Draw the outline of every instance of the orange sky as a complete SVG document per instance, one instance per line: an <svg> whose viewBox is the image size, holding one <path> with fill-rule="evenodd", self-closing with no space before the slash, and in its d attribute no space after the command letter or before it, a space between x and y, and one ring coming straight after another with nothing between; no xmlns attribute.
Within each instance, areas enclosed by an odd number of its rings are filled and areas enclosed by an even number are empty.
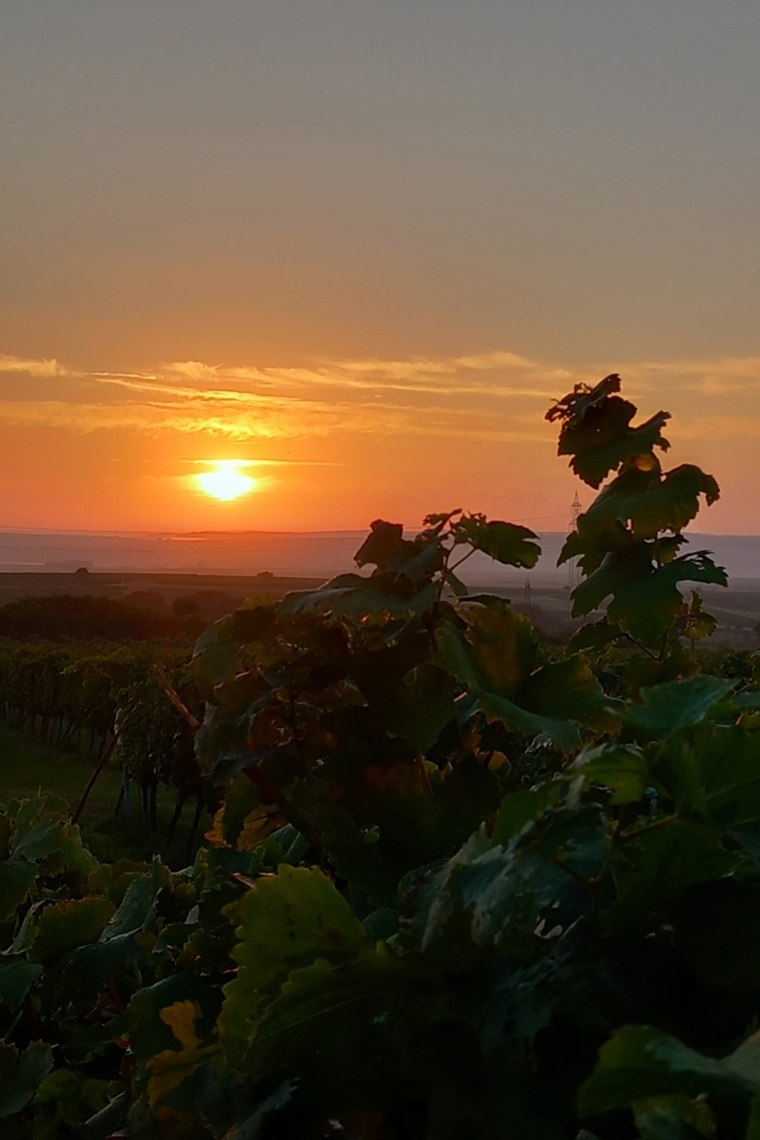
<svg viewBox="0 0 760 1140"><path fill-rule="evenodd" d="M742 0L533 1L529 5L455 0L286 0L130 0L129 4L40 0L0 12L0 129L4 142L0 227L0 526L80 529L362 529L378 515L417 525L425 513L460 506L547 530L563 530L575 488L543 413L576 382L618 371L644 417L663 407L673 413L671 462L695 461L718 477L724 498L698 520L700 530L758 533L760 405L760 233L756 209L760 190L760 7ZM217 459L240 461L258 489L236 502L221 503L199 493L192 476Z"/></svg>
<svg viewBox="0 0 760 1140"><path fill-rule="evenodd" d="M461 506L546 530L563 529L575 483L556 451L555 432L543 419L546 408L578 379L599 379L611 363L561 365L498 351L471 356L404 360L344 360L288 369L176 363L145 373L87 372L56 361L0 357L0 468L7 493L3 507L4 526L100 529L362 529L373 517L384 516L415 526L427 512ZM760 427L759 361L753 358L667 363L623 362L624 391L647 417L662 406L674 414L668 431L673 447L665 463L698 462L719 477L724 498L702 518L700 529L753 533L759 477L756 456ZM233 502L219 502L201 493L194 477L219 460L236 460L256 481L256 491ZM581 487L581 500L588 504L592 493Z"/></svg>

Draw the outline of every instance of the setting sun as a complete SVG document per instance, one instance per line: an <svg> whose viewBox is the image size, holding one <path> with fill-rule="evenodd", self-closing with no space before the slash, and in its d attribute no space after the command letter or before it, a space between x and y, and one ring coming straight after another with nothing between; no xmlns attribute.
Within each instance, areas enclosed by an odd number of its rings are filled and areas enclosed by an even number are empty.
<svg viewBox="0 0 760 1140"><path fill-rule="evenodd" d="M194 477L197 484L205 494L222 501L231 501L251 492L256 488L256 480L241 471L239 461L217 461L211 470L200 473Z"/></svg>

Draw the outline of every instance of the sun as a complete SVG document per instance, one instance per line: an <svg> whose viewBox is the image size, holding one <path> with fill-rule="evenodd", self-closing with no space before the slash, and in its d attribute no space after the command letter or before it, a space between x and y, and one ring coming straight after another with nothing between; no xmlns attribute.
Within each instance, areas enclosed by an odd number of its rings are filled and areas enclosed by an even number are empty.
<svg viewBox="0 0 760 1140"><path fill-rule="evenodd" d="M220 501L231 501L251 492L257 487L257 481L240 470L241 462L233 460L222 460L214 462L213 469L199 473L195 477L196 483L204 493Z"/></svg>

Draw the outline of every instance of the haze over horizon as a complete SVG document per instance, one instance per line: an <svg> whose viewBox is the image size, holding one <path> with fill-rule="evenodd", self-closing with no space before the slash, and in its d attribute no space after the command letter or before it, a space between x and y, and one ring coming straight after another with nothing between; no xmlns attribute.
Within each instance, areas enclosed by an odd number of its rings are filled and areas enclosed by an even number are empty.
<svg viewBox="0 0 760 1140"><path fill-rule="evenodd" d="M700 533L753 535L758 524L760 408L760 226L759 8L748 0L593 0L513 2L490 0L286 0L129 0L43 0L0 10L0 128L6 141L0 221L0 477L5 491L0 526L22 528L127 531L362 531L377 516L418 527L425 513L460 506L542 530L564 531L576 487L543 413L575 383L617 371L644 419L662 407L673 413L665 465L694 461L717 477L723 497L697 520ZM205 473L217 480L204 492L196 477Z"/></svg>

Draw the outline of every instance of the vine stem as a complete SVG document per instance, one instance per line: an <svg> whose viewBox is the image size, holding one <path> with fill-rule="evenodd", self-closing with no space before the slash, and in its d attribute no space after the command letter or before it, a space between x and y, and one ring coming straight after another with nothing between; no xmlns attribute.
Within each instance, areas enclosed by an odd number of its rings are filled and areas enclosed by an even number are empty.
<svg viewBox="0 0 760 1140"><path fill-rule="evenodd" d="M82 814L94 786L106 764L111 757L120 739L130 714L127 713L114 733L113 738L90 777L86 785L79 802L71 818L71 824L77 824Z"/></svg>
<svg viewBox="0 0 760 1140"><path fill-rule="evenodd" d="M618 842L622 844L638 839L641 836L674 824L680 817L676 814L664 817L634 831L619 834Z"/></svg>
<svg viewBox="0 0 760 1140"><path fill-rule="evenodd" d="M448 572L454 573L458 567L462 565L466 561L476 552L473 548L461 558L452 566L447 566L446 568Z"/></svg>
<svg viewBox="0 0 760 1140"><path fill-rule="evenodd" d="M653 660L659 662L661 659L644 645L636 639L629 633L625 632L622 636L637 648L649 656Z"/></svg>
<svg viewBox="0 0 760 1140"><path fill-rule="evenodd" d="M189 725L195 734L201 726L199 719L190 711L169 680L164 671L159 665L154 666L156 676L165 694L175 709Z"/></svg>

